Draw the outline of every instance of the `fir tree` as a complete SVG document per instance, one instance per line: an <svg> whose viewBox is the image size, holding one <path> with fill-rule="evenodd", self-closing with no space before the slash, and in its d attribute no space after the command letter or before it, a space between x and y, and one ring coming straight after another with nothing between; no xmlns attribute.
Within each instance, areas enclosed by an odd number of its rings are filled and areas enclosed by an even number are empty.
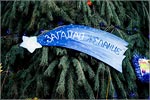
<svg viewBox="0 0 150 100"><path fill-rule="evenodd" d="M143 83L139 81L136 77L134 69L132 63L131 64L132 57L135 53L139 53L149 58L149 45L148 38L149 12L148 8L149 4L148 1L127 1L129 2L121 1L113 1L105 0L107 1L93 0L91 6L87 5L87 0L73 1L65 1L43 0L40 1L1 1L1 34L1 60L3 67L3 71L1 74L1 93L3 99L21 99L37 97L43 99L100 99L105 98L109 99L116 98L128 99L133 98L148 98L149 94L148 84ZM120 37L125 40L129 43L128 49L125 53L126 57L123 61L123 73L121 73L104 63L88 55L74 50L58 47L44 47L41 49L36 50L33 54L29 53L26 49L21 48L19 45L22 41L21 37L24 35L31 36L42 34L41 30L45 32L61 25L67 25L70 24L81 24L93 27L99 29L107 31Z"/></svg>

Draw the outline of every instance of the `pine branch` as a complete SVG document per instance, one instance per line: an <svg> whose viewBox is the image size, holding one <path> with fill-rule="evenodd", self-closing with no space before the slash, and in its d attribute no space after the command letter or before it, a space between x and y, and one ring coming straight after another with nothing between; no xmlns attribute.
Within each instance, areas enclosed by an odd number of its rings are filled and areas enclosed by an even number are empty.
<svg viewBox="0 0 150 100"><path fill-rule="evenodd" d="M16 11L17 1L14 1L11 12L11 17L9 18L14 19L16 18Z"/></svg>
<svg viewBox="0 0 150 100"><path fill-rule="evenodd" d="M28 81L25 81L25 83L23 89L21 90L21 94L20 98L25 98L26 96L27 89L28 89L31 84L35 79L36 78L30 79L29 75L26 77L28 77Z"/></svg>
<svg viewBox="0 0 150 100"><path fill-rule="evenodd" d="M33 30L34 28L34 27L36 20L37 16L39 16L38 6L40 5L36 4L35 3L34 9L32 15L30 24L28 28L29 29Z"/></svg>
<svg viewBox="0 0 150 100"><path fill-rule="evenodd" d="M110 9L112 9L109 2L111 1L106 1L107 3L106 2L107 7L106 5L107 12L106 10L107 21L110 26L110 24L111 20L113 16L113 15L112 11L114 11Z"/></svg>
<svg viewBox="0 0 150 100"><path fill-rule="evenodd" d="M58 59L56 59L52 61L47 68L44 73L45 76L49 76L50 77L54 69L57 65L58 63Z"/></svg>
<svg viewBox="0 0 150 100"><path fill-rule="evenodd" d="M28 15L30 2L26 2L25 8L23 12L23 14Z"/></svg>
<svg viewBox="0 0 150 100"><path fill-rule="evenodd" d="M96 73L95 78L94 89L95 91L99 91L99 86L100 88L99 83L99 72L100 72L102 68L101 69L101 65L100 63Z"/></svg>
<svg viewBox="0 0 150 100"><path fill-rule="evenodd" d="M121 23L119 19L119 17L118 17L113 4L111 3L110 2L111 9L112 7L113 18L111 18L115 20L113 21L118 25L119 25L120 27Z"/></svg>
<svg viewBox="0 0 150 100"><path fill-rule="evenodd" d="M55 85L53 86L52 87L52 94L50 95L52 99L60 98L59 97L60 93L58 96L58 92L57 94L56 90L58 86L59 85ZM58 84L60 77L60 75L62 71L60 70L58 70L58 72L55 78L54 83L54 84Z"/></svg>
<svg viewBox="0 0 150 100"><path fill-rule="evenodd" d="M45 0L41 0L40 2L41 12L43 13L47 13L48 9L48 2Z"/></svg>
<svg viewBox="0 0 150 100"><path fill-rule="evenodd" d="M53 22L53 17L51 11L47 12L47 16L51 22L52 20Z"/></svg>
<svg viewBox="0 0 150 100"><path fill-rule="evenodd" d="M59 8L55 3L54 1L48 1L49 8L53 11L54 11L56 15L63 17L63 19L64 19L69 22L72 23L73 23L73 21L69 16L64 10Z"/></svg>
<svg viewBox="0 0 150 100"><path fill-rule="evenodd" d="M113 69L112 71L113 79L116 85L115 87L117 87L117 93L119 94L119 98L123 98L121 99L125 98L123 99L127 98L127 95L122 82L121 82L116 73Z"/></svg>
<svg viewBox="0 0 150 100"><path fill-rule="evenodd" d="M69 73L67 86L68 92L68 99L74 99L75 98L74 93L74 88L75 90L74 86L73 73L71 69L70 72L71 73Z"/></svg>
<svg viewBox="0 0 150 100"><path fill-rule="evenodd" d="M85 13L83 17L84 17L84 24L87 25L89 24L88 18Z"/></svg>
<svg viewBox="0 0 150 100"><path fill-rule="evenodd" d="M55 47L53 50L54 53L58 56L68 55L67 54L67 50L63 48L61 48Z"/></svg>
<svg viewBox="0 0 150 100"><path fill-rule="evenodd" d="M102 16L105 16L106 14L105 15L105 10L106 2L103 1L102 4L101 9L100 13L101 11L100 15Z"/></svg>
<svg viewBox="0 0 150 100"><path fill-rule="evenodd" d="M136 77L132 66L131 65L130 61L129 60L125 58L123 64L123 66L127 69L123 69L127 71L124 71L129 74L125 74L128 76L129 75L132 80L136 80ZM128 66L128 67L127 68L127 66ZM127 76L127 78L128 78L128 77Z"/></svg>
<svg viewBox="0 0 150 100"><path fill-rule="evenodd" d="M119 11L118 14L116 10L116 12L117 16L119 13L119 16L118 16L120 20L120 22L122 22L121 26L122 25L123 27L123 22L125 21L126 17L126 12L124 6L123 8L123 3L119 1L114 1L113 3L115 6Z"/></svg>
<svg viewBox="0 0 150 100"><path fill-rule="evenodd" d="M82 8L84 13L88 12L87 11L87 6L86 1L84 1L82 0Z"/></svg>
<svg viewBox="0 0 150 100"><path fill-rule="evenodd" d="M2 15L2 17L1 21L2 19L1 23L3 27L5 27L9 25L10 17L10 15L11 11L10 13L11 9L10 9L6 11L4 15Z"/></svg>
<svg viewBox="0 0 150 100"><path fill-rule="evenodd" d="M77 2L77 9L81 10L82 9L81 5L82 7L82 1L80 0L81 1Z"/></svg>
<svg viewBox="0 0 150 100"><path fill-rule="evenodd" d="M41 59L40 66L48 66L48 47L43 47L42 50L42 55Z"/></svg>
<svg viewBox="0 0 150 100"><path fill-rule="evenodd" d="M113 96L114 92L115 94L115 90L112 80L112 76L110 72L109 66L106 66L106 70L108 74L108 80L110 81L107 81L111 83L108 83L108 87L106 88L110 89L108 91L108 98L110 99L111 98L112 100ZM106 99L107 99L107 98L106 97Z"/></svg>
<svg viewBox="0 0 150 100"><path fill-rule="evenodd" d="M100 98L104 99L105 98L106 90L106 83L107 85L105 78L104 73L105 75L105 68L103 63L99 63L99 66L101 70L100 71L100 78L99 76L100 83L99 81L100 85Z"/></svg>
<svg viewBox="0 0 150 100"><path fill-rule="evenodd" d="M148 17L148 21L150 21L150 17L148 9L147 10L146 6L143 1L141 1L143 10L143 14L144 12L147 13L143 15L146 17Z"/></svg>
<svg viewBox="0 0 150 100"><path fill-rule="evenodd" d="M44 88L43 79L42 75L38 75L38 77L36 79L36 88L35 92L36 90L36 95L39 95L43 92L41 92L43 89Z"/></svg>
<svg viewBox="0 0 150 100"><path fill-rule="evenodd" d="M20 19L18 24L16 33L21 33L23 27L22 24L23 23L22 19Z"/></svg>
<svg viewBox="0 0 150 100"><path fill-rule="evenodd" d="M87 80L85 79L84 83L84 87L88 96L89 96L89 99L95 99L93 90Z"/></svg>
<svg viewBox="0 0 150 100"><path fill-rule="evenodd" d="M4 64L8 65L6 64L13 65L15 62L17 54L18 56L19 54L21 58L22 57L24 56L24 52L23 48L21 48L17 45L13 45L15 46L11 46L13 47L8 51L6 55L6 56L9 58L5 60L8 60L4 62L7 62Z"/></svg>
<svg viewBox="0 0 150 100"><path fill-rule="evenodd" d="M91 12L92 12L89 6L86 4L87 8L87 11L88 17L91 17Z"/></svg>
<svg viewBox="0 0 150 100"><path fill-rule="evenodd" d="M56 92L60 94L61 95L63 95L65 91L65 80L67 73L68 67L69 69L69 65L70 61L69 63L68 58L67 56L63 56L60 60L59 66L62 66L62 71L60 75L60 78L58 83L58 87L56 88Z"/></svg>
<svg viewBox="0 0 150 100"><path fill-rule="evenodd" d="M23 11L26 5L26 2L25 1L21 1L20 5L19 5L18 9L20 12L24 12Z"/></svg>
<svg viewBox="0 0 150 100"><path fill-rule="evenodd" d="M90 80L91 79L94 78L95 74L90 65L89 65L80 57L79 56L79 60L81 64L81 66L84 72L85 71L86 72L87 71L89 75Z"/></svg>
<svg viewBox="0 0 150 100"><path fill-rule="evenodd" d="M72 61L73 63L74 68L75 67L78 78L78 80L77 80L79 85L83 86L82 85L84 84L85 78L84 73L81 66L80 62L75 58L74 57Z"/></svg>
<svg viewBox="0 0 150 100"><path fill-rule="evenodd" d="M50 92L52 85L50 88L49 83L49 82L44 81L43 83L44 85L43 89L44 87L43 94L43 98L50 95L50 94L49 90Z"/></svg>

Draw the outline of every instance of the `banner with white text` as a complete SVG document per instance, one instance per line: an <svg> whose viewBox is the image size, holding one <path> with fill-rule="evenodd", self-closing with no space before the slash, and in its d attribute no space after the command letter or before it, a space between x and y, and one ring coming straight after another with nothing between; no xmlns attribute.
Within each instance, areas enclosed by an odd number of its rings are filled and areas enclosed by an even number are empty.
<svg viewBox="0 0 150 100"><path fill-rule="evenodd" d="M44 46L58 46L72 49L77 50L83 52L100 60L111 66L121 72L122 72L122 60L125 58L124 53L127 49L127 47L128 43L122 39L110 33L97 29L86 26L78 25L72 25L72 24L70 25L62 26L49 31L37 37L37 42Z"/></svg>

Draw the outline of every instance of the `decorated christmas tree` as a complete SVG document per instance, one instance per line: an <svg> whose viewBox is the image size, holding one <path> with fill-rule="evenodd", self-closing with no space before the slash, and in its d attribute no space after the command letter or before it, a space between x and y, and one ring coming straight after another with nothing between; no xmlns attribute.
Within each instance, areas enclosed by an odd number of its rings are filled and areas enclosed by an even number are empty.
<svg viewBox="0 0 150 100"><path fill-rule="evenodd" d="M44 0L38 1L1 1L1 71L1 99L25 99L29 98L52 99L112 99L116 98L125 99L149 99L149 83L146 83L138 79L136 71L133 63L132 62L134 55L138 54L145 57L145 58L149 59L149 18L150 20L148 5L149 7L149 1L118 1L108 0L104 1L98 0L88 0L66 1ZM104 62L86 53L71 49L63 47L57 46L44 46L40 49L36 49L33 53L28 52L27 49L21 47L22 39L23 36L39 36L54 29L58 27L62 27L69 24L74 25L82 25L90 27L107 32L116 36L128 42L127 50L124 54L126 57L123 59L121 68L122 72L117 70L110 65L114 59L109 60L110 64ZM115 63L119 63L116 60Z"/></svg>

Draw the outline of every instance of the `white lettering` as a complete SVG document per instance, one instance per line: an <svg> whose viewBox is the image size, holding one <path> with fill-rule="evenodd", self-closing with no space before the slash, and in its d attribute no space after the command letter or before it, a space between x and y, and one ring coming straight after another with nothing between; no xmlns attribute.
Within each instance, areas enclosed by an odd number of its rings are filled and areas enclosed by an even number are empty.
<svg viewBox="0 0 150 100"><path fill-rule="evenodd" d="M73 31L69 30L67 31L68 35L68 38L72 38L73 36Z"/></svg>
<svg viewBox="0 0 150 100"><path fill-rule="evenodd" d="M74 38L79 39L79 35L76 31L73 35L73 39L76 39Z"/></svg>
<svg viewBox="0 0 150 100"><path fill-rule="evenodd" d="M61 40L63 37L67 39L67 37L64 31L62 31L61 36Z"/></svg>

